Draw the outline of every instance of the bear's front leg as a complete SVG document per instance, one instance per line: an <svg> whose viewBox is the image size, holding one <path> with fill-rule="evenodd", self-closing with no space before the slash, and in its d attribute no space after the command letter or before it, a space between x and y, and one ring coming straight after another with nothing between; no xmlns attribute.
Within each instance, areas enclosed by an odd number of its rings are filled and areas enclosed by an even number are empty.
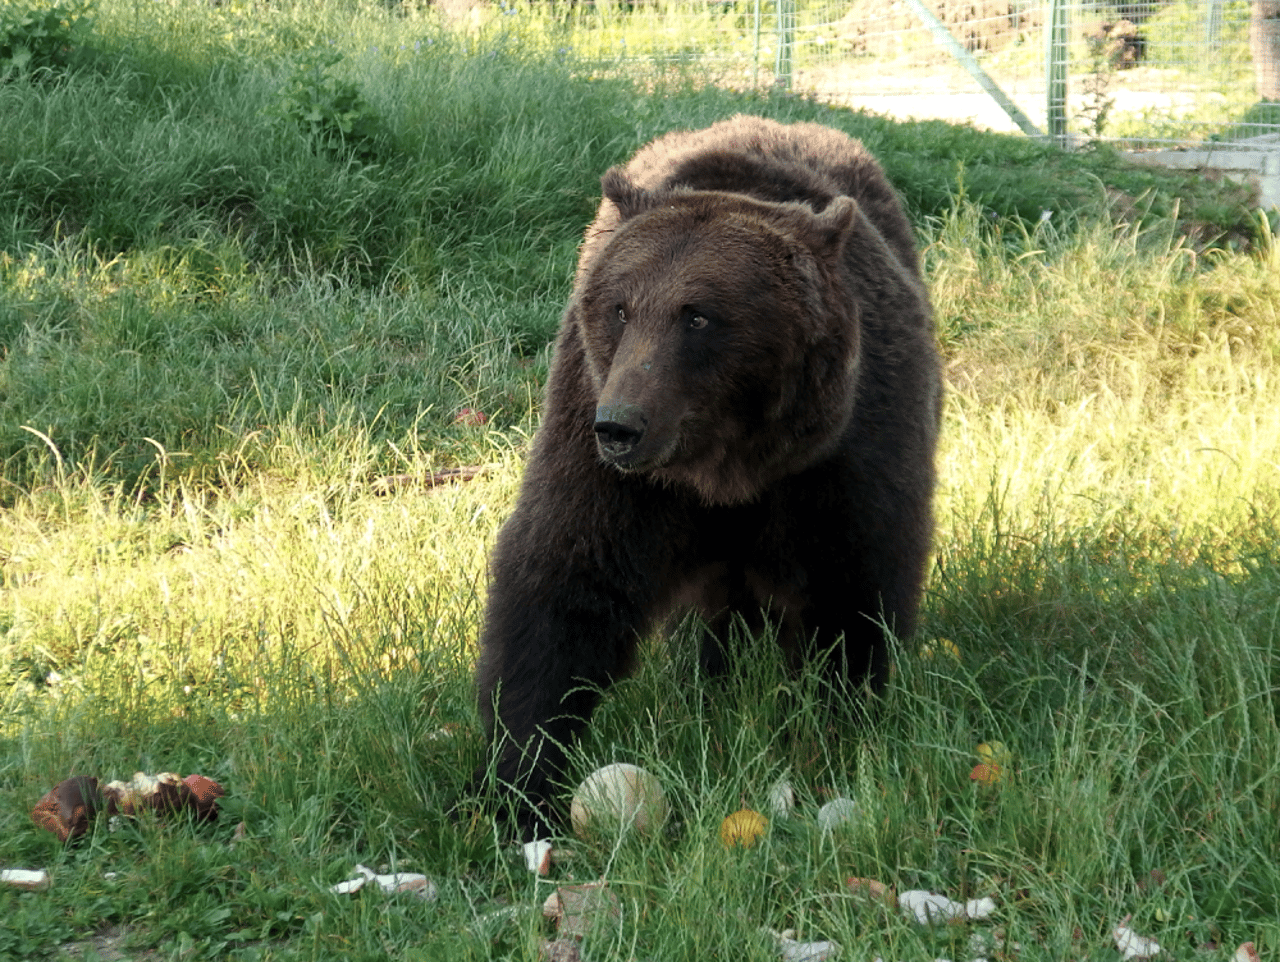
<svg viewBox="0 0 1280 962"><path fill-rule="evenodd" d="M479 707L490 742L490 756L506 816L513 818L523 838L546 833L564 817L551 801L565 775L565 752L593 712L602 691L630 670L639 641L650 627L659 576L667 565L669 540L663 538L662 510L642 509L618 491L620 478L607 477L612 496L601 498L599 485L591 510L574 500L583 487L561 484L549 490L532 481L514 514L501 531L495 551L477 675ZM623 508L614 516L603 516L602 504Z"/></svg>
<svg viewBox="0 0 1280 962"><path fill-rule="evenodd" d="M552 800L558 784L565 778L565 753L594 710L600 695L630 662L637 640L635 627L621 621L610 626L584 611L569 613L522 602L497 587L484 637L478 675L479 705L490 745L491 759L504 814L515 822L523 838L543 837L563 819ZM493 609L510 608L510 618Z"/></svg>

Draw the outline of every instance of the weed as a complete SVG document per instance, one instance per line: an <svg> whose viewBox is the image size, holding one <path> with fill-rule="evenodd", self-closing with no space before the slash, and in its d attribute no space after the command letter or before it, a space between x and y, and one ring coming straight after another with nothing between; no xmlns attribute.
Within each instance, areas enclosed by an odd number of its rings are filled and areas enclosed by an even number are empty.
<svg viewBox="0 0 1280 962"><path fill-rule="evenodd" d="M274 112L296 126L317 150L340 156L350 155L367 162L376 159L383 134L381 121L356 84L336 75L333 68L343 61L343 55L336 50L314 49L298 56L291 74Z"/></svg>
<svg viewBox="0 0 1280 962"><path fill-rule="evenodd" d="M1088 73L1083 82L1085 101L1081 111L1086 135L1095 140L1101 138L1105 132L1108 116L1114 105L1114 97L1108 94L1117 66L1117 54L1123 47L1123 39L1112 38L1109 30L1105 29L1097 33L1091 33L1086 38L1088 54Z"/></svg>
<svg viewBox="0 0 1280 962"><path fill-rule="evenodd" d="M0 11L0 82L19 76L26 77L61 71L71 63L93 30L95 3L91 0L71 0L44 3L33 0L32 4L7 3Z"/></svg>

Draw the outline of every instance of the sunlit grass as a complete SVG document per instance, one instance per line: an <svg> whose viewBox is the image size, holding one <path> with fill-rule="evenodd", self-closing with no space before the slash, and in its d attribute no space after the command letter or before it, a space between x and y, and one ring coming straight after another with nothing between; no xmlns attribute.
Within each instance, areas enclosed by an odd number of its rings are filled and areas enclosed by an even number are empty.
<svg viewBox="0 0 1280 962"><path fill-rule="evenodd" d="M988 477L1005 503L1026 506L1038 526L1046 513L1067 529L1100 524L1141 525L1143 537L1188 538L1241 526L1274 510L1273 490L1280 449L1279 387L1271 369L1280 349L1274 257L1207 264L1171 236L1100 226L1066 241L1052 229L991 236L959 216L943 224L930 257L936 261L934 298L944 330L950 324L955 347L949 367L951 419L943 461L956 467L942 476ZM1002 290L1001 302L991 306L987 291Z"/></svg>

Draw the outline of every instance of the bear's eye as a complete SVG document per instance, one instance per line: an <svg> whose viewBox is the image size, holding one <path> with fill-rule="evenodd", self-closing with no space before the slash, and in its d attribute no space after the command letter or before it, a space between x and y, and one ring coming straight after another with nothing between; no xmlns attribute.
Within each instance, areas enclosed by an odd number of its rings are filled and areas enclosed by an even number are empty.
<svg viewBox="0 0 1280 962"><path fill-rule="evenodd" d="M701 330L706 328L709 324L709 319L704 315L695 313L690 316L688 325L691 330Z"/></svg>
<svg viewBox="0 0 1280 962"><path fill-rule="evenodd" d="M627 320L625 310L622 306L617 306L617 315L619 322L625 324Z"/></svg>

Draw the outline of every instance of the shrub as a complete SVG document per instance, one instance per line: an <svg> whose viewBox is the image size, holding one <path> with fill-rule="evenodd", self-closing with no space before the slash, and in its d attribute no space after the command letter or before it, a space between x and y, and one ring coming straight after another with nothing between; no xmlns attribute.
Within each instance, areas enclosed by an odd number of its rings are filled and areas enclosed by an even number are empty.
<svg viewBox="0 0 1280 962"><path fill-rule="evenodd" d="M372 160L377 154L383 128L380 119L354 82L335 75L332 68L343 60L343 55L335 50L316 49L300 55L281 97L279 114L296 125L309 139L315 149L337 155L349 154L363 160Z"/></svg>
<svg viewBox="0 0 1280 962"><path fill-rule="evenodd" d="M69 0L51 3L32 0L32 5L24 7L9 3L0 9L0 79L6 80L16 75L30 75L39 71L58 70L67 66L93 28L92 0Z"/></svg>

